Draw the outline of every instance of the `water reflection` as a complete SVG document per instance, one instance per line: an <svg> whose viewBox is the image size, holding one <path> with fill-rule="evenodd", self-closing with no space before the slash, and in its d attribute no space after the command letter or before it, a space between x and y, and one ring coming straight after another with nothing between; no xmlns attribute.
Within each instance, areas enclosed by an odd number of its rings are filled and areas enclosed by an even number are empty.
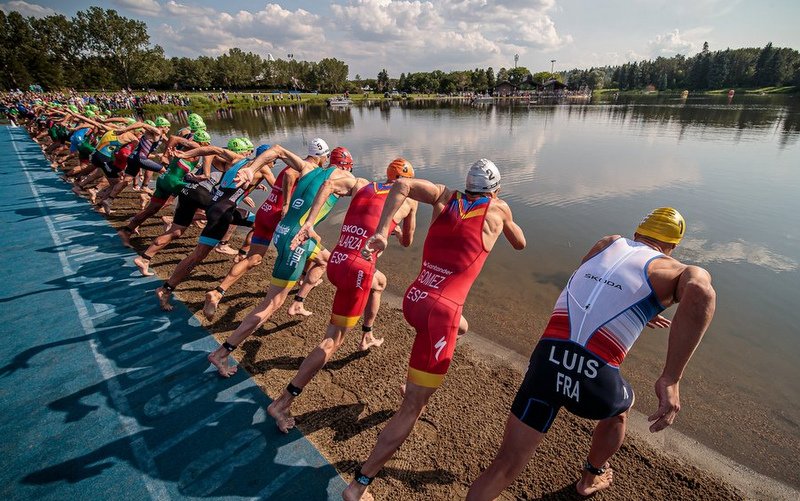
<svg viewBox="0 0 800 501"><path fill-rule="evenodd" d="M739 240L734 242L720 243L710 243L706 240L686 238L682 243L680 249L680 255L682 259L699 264L722 263L739 263L743 262L759 266L776 273L794 271L798 269L798 261L778 253L761 244Z"/></svg>

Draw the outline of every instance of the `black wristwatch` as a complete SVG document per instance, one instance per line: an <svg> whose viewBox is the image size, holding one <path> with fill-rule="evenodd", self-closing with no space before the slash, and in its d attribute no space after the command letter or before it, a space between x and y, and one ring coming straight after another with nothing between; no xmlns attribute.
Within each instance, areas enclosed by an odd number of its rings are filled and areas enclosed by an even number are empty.
<svg viewBox="0 0 800 501"><path fill-rule="evenodd" d="M365 486L369 486L373 480L373 478L365 475L360 471L359 471L355 479L356 482L360 484Z"/></svg>

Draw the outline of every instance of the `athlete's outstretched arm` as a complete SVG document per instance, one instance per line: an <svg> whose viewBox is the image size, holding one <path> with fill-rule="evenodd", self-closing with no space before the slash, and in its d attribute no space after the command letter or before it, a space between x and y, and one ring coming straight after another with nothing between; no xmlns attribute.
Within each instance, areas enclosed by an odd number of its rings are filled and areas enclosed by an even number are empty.
<svg viewBox="0 0 800 501"><path fill-rule="evenodd" d="M280 146L280 150L282 154L282 158L288 166L301 174L301 175L309 170L309 163L294 153Z"/></svg>
<svg viewBox="0 0 800 501"><path fill-rule="evenodd" d="M655 383L655 390L659 400L659 409L647 419L652 422L650 432L657 432L671 425L680 409L679 386L684 370L712 320L715 310L716 294L711 284L711 275L705 270L695 266L688 266L681 275L675 293L675 298L679 305L671 324L666 361L662 374Z"/></svg>
<svg viewBox="0 0 800 501"><path fill-rule="evenodd" d="M283 203L281 210L281 218L283 218L289 210L291 201L291 194L292 194L299 175L295 170L289 168L284 175L282 183Z"/></svg>
<svg viewBox="0 0 800 501"><path fill-rule="evenodd" d="M274 167L274 161L263 165L259 171L258 171L260 175L258 181L259 184L264 179L270 187L274 185L276 179L271 169Z"/></svg>
<svg viewBox="0 0 800 501"><path fill-rule="evenodd" d="M193 149L200 148L200 144L197 143L189 139L184 138L180 136L174 135L169 138L166 144L166 150L168 151L177 146L180 145L189 149Z"/></svg>
<svg viewBox="0 0 800 501"><path fill-rule="evenodd" d="M503 234L515 250L523 250L526 246L526 240L522 230L513 220L513 216L510 209L507 205L503 208L504 214L504 219Z"/></svg>
<svg viewBox="0 0 800 501"><path fill-rule="evenodd" d="M399 237L401 245L404 247L409 247L413 242L416 226L416 217L418 205L416 200L406 200L406 202L410 207L407 215L402 219L402 233Z"/></svg>
<svg viewBox="0 0 800 501"><path fill-rule="evenodd" d="M380 220L375 234L368 239L362 250L362 256L366 259L371 259L371 253L379 254L385 250L388 243L388 235L390 224L398 210L408 198L433 205L440 199L447 189L445 186L435 184L429 181L422 179L400 178L393 184L382 211Z"/></svg>
<svg viewBox="0 0 800 501"><path fill-rule="evenodd" d="M240 169L234 180L238 187L252 184L256 177L256 173L266 165L274 165L274 161L278 159L285 159L285 154L286 150L277 144L272 146L267 150L258 156L246 166Z"/></svg>
<svg viewBox="0 0 800 501"><path fill-rule="evenodd" d="M122 123L127 123L127 119L123 117L110 117L102 121L105 123L113 122Z"/></svg>
<svg viewBox="0 0 800 501"><path fill-rule="evenodd" d="M174 156L181 159L191 158L199 156L208 156L217 155L222 156L226 150L220 147L214 146L202 146L186 151L175 151Z"/></svg>
<svg viewBox="0 0 800 501"><path fill-rule="evenodd" d="M92 126L106 131L112 128L111 127L102 123L96 121L83 116L79 114L73 114L77 119L84 123L92 125Z"/></svg>
<svg viewBox="0 0 800 501"><path fill-rule="evenodd" d="M422 179L400 178L394 183L388 196L382 212L381 217L376 233L388 238L388 232L392 218L408 197L420 202L434 205L446 189L445 186L435 184L427 180Z"/></svg>
<svg viewBox="0 0 800 501"><path fill-rule="evenodd" d="M291 245L292 249L302 244L309 238L319 239L314 229L314 225L319 214L329 197L333 194L340 196L344 196L351 195L352 188L358 183L359 179L355 178L351 173L341 170L336 170L330 176L322 185L315 196L305 222L293 239ZM360 180L366 183L366 180Z"/></svg>

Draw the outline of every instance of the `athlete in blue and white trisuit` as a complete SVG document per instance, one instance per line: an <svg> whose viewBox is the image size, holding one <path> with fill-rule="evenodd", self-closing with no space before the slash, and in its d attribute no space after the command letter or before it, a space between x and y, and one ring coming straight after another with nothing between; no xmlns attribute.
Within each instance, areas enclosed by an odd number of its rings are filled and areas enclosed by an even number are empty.
<svg viewBox="0 0 800 501"><path fill-rule="evenodd" d="M206 210L207 223L194 250L178 264L168 280L155 291L162 310L169 311L173 308L169 301L173 290L203 261L225 235L231 224L251 227L256 215L245 216L237 206L238 202L242 199L263 180L271 185L276 181L271 171L275 161L266 162L255 172L250 184L239 188L234 181L240 169L253 161L245 155L252 153L252 149L237 152L212 146L208 146L175 154L178 158L212 154L230 165L225 172L219 184L212 194L211 203ZM258 148L262 151L267 150L269 146Z"/></svg>
<svg viewBox="0 0 800 501"><path fill-rule="evenodd" d="M591 448L575 490L586 497L611 485L614 473L607 462L624 441L627 413L634 401L634 391L619 372L619 366L645 326L670 328L666 362L655 386L660 408L649 417L651 433L660 431L672 424L680 408L679 384L686 366L712 320L715 308L715 294L709 273L701 268L683 264L670 256L685 233L685 221L675 209L666 207L653 210L637 227L633 241L617 235L603 237L589 251L561 294L543 335L533 352L526 375L513 403L500 449L494 461L473 484L466 498L471 501L495 499L523 470L562 407L581 417L599 421L594 431ZM671 322L658 313L676 303L680 303Z"/></svg>

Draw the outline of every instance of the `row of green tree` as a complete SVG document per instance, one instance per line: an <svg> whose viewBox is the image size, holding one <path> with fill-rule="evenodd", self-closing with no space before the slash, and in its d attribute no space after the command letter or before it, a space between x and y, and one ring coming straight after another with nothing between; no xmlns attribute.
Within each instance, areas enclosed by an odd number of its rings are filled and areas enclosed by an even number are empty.
<svg viewBox="0 0 800 501"><path fill-rule="evenodd" d="M24 17L17 12L0 13L0 87L7 89L17 88L24 89L35 83L49 89L69 87L83 89L156 88L166 89L255 88L289 89L296 88L341 92L348 89L348 65L336 59L327 58L317 62L300 61L292 59L265 60L259 55L235 48L218 57L166 58L160 45L151 45L146 23L121 16L114 10L91 7L69 19L62 15L53 15L42 18Z"/></svg>
<svg viewBox="0 0 800 501"><path fill-rule="evenodd" d="M57 14L41 18L25 17L16 12L0 13L0 88L25 88L35 83L49 89L69 87L83 89L153 88L166 89L300 89L327 92L358 92L365 88L381 92L391 91L433 93L490 92L498 82L508 81L524 89L552 78L565 82L570 88L669 89L699 90L732 87L753 87L800 85L800 53L795 49L773 47L771 43L762 48L745 48L711 52L706 42L701 52L691 57L679 55L598 68L578 69L560 73L541 72L533 74L525 67L501 68L495 73L493 68L445 72L441 71L402 73L393 79L384 68L375 79L356 77L348 81L348 64L330 57L317 62L268 58L235 48L218 57L166 58L160 45L151 45L146 23L121 16L114 10L91 7L70 18Z"/></svg>
<svg viewBox="0 0 800 501"><path fill-rule="evenodd" d="M692 57L677 55L669 58L659 57L655 59L597 68L571 70L565 73L565 80L570 88L588 87L593 89L618 88L622 90L652 88L660 90L678 89L701 90L732 88L746 88L793 85L800 86L800 51L788 48L778 48L769 43L763 48L742 48L711 52L706 41L701 52Z"/></svg>

